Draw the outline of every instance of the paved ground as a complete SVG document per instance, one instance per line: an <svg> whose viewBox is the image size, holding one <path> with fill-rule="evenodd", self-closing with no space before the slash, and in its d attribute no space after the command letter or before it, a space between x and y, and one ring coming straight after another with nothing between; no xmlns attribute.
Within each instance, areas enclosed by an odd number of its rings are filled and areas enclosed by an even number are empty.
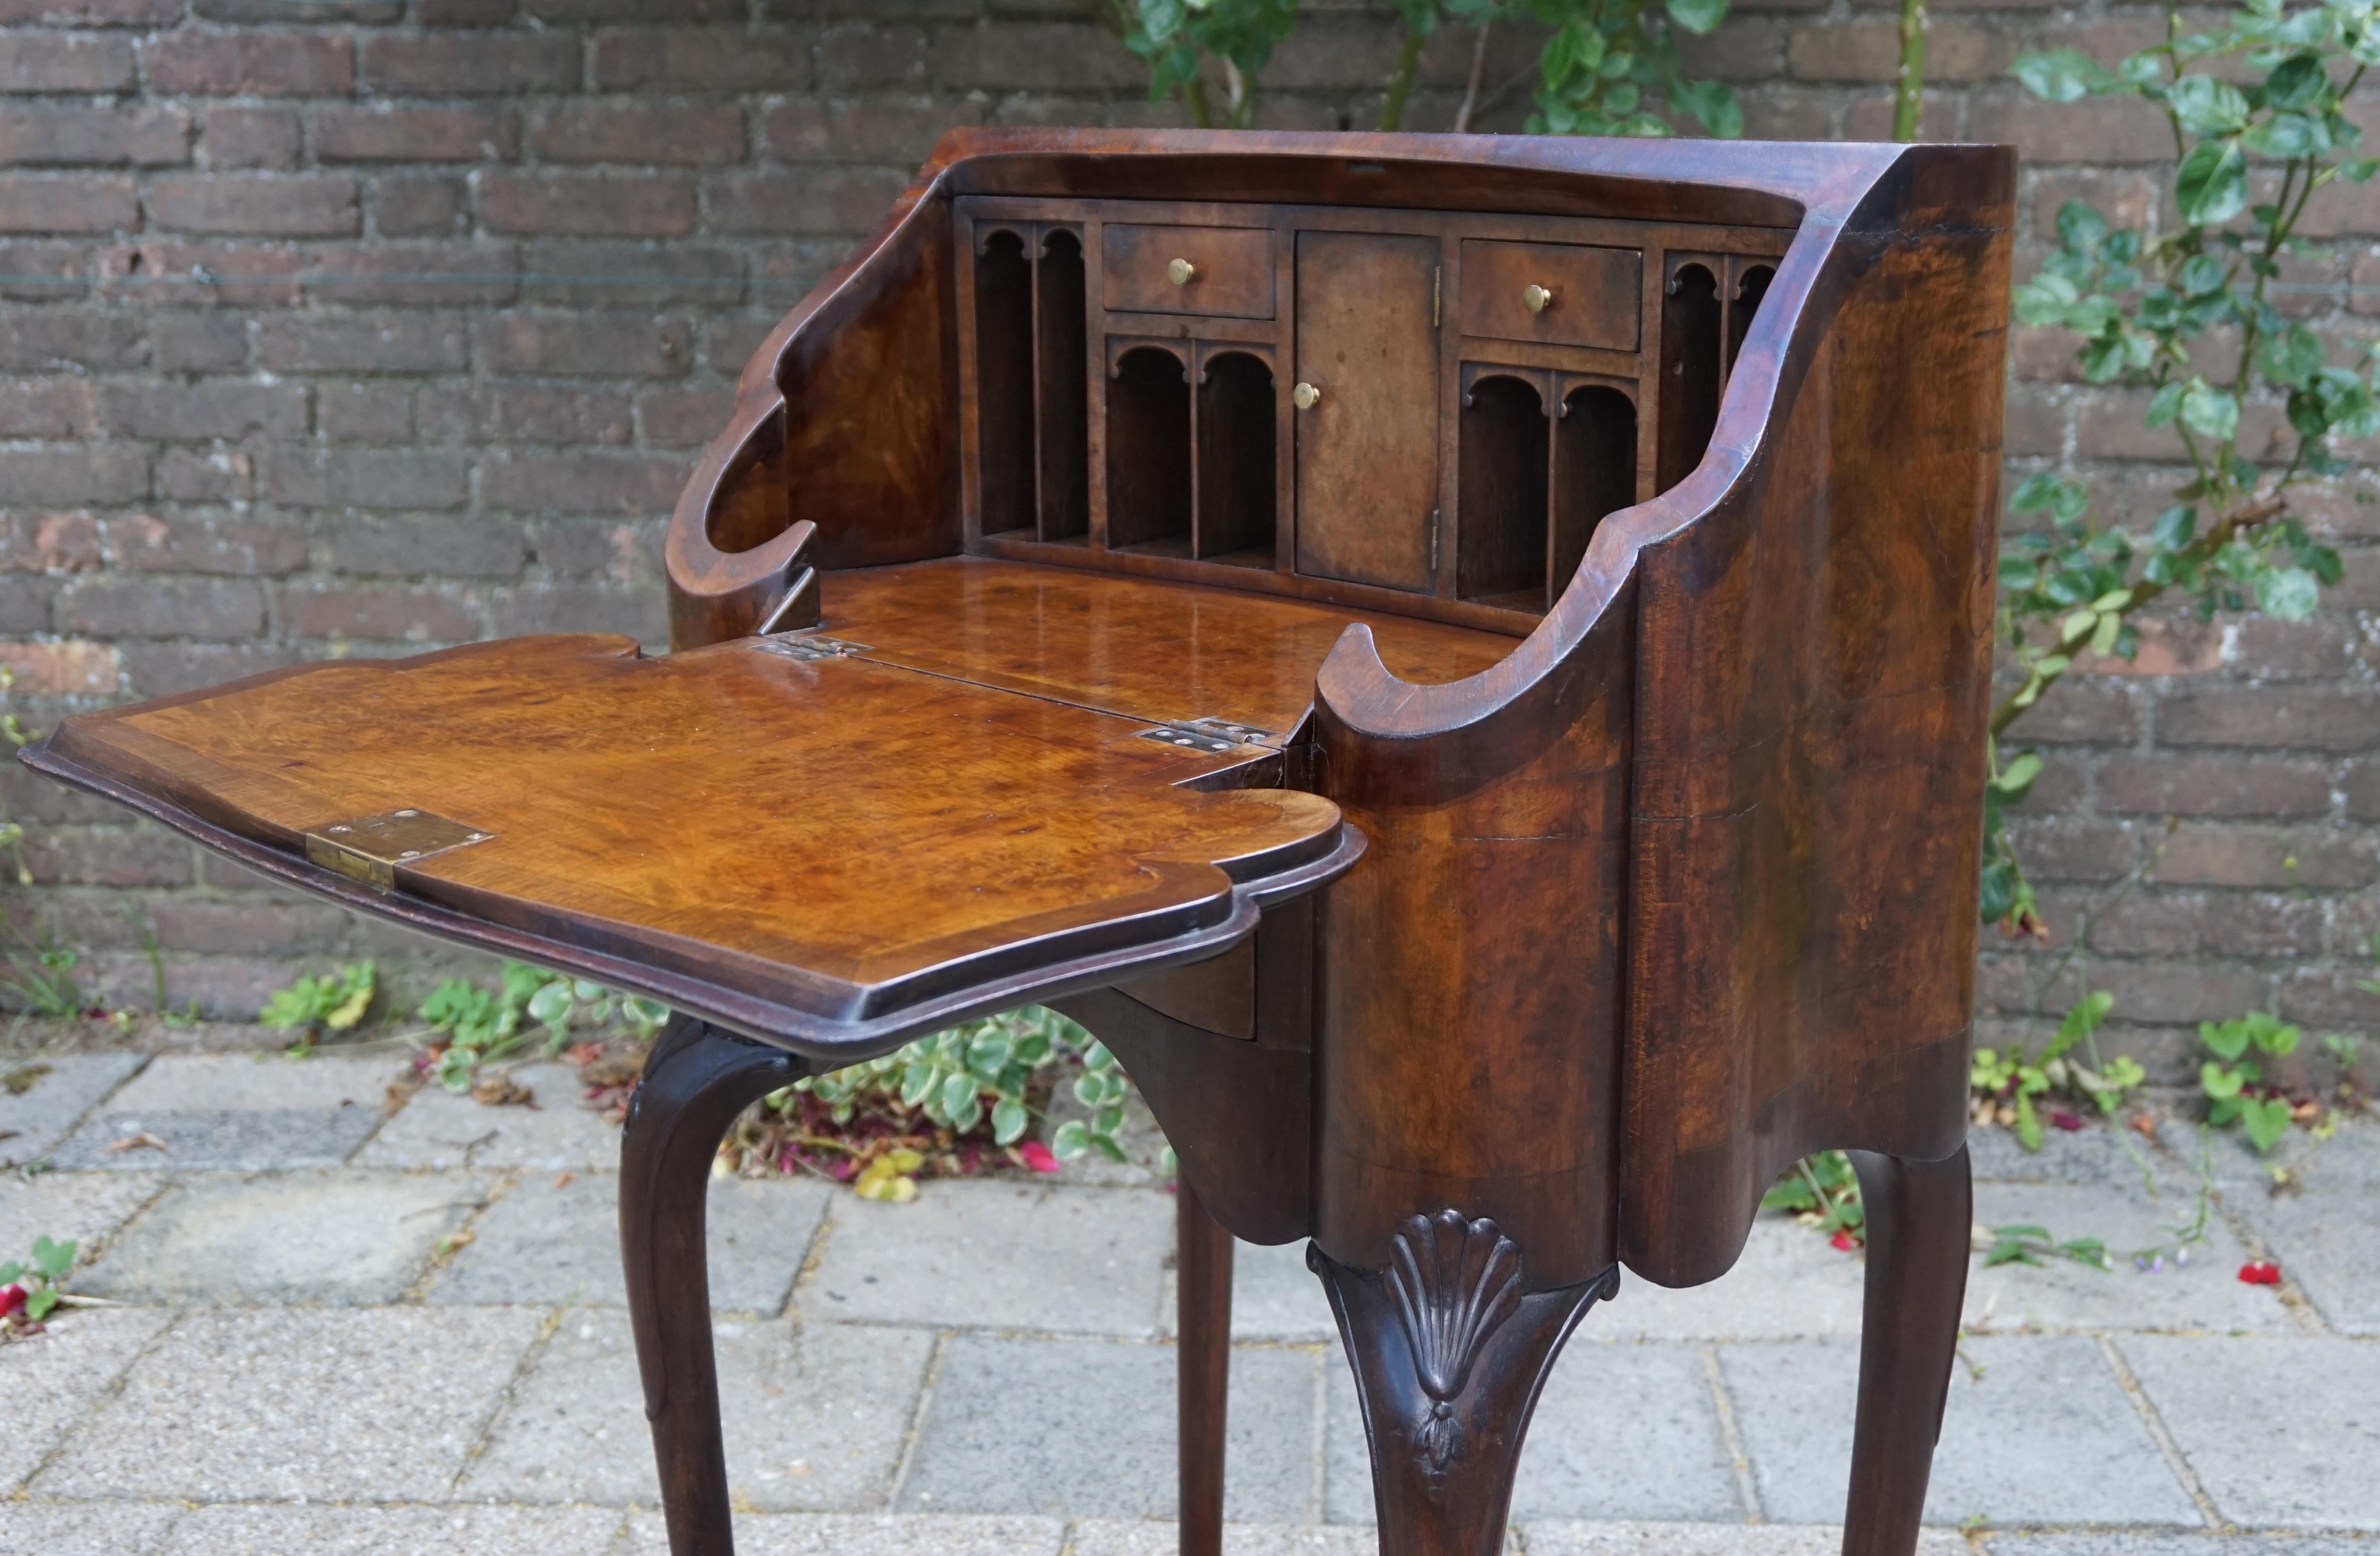
<svg viewBox="0 0 2380 1556"><path fill-rule="evenodd" d="M0 1156L55 1170L0 1179L0 1251L46 1233L85 1245L73 1289L126 1304L66 1313L44 1337L0 1349L0 1551L57 1556L192 1556L220 1552L651 1554L664 1550L613 1246L614 1137L556 1067L524 1072L542 1107L491 1110L432 1090L391 1112L387 1059L74 1055L0 1100ZM718 1330L746 1552L1163 1556L1172 1541L1170 1199L1111 1169L1104 1182L930 1184L910 1207L871 1206L815 1181L717 1182L711 1210ZM2210 1244L2181 1270L1978 1269L1936 1476L1928 1556L1958 1556L1964 1524L1994 1556L2380 1556L2380 1129L2289 1145L2301 1187L2276 1197L2263 1171L2228 1144L2215 1161L2225 1189ZM1632 1282L1572 1342L1538 1412L1514 1505L1516 1537L1530 1556L1821 1556L1843 1503L1859 1303L1859 1265L1788 1222L1763 1221L1739 1270L1714 1286L1676 1294ZM1369 1495L1353 1395L1319 1293L1294 1248L1241 1250L1230 1509L1245 1556L1369 1552ZM2058 1137L2036 1158L1998 1135L1979 1140L1979 1219L2147 1246L2190 1205L2185 1161L2154 1152L2155 1197L2111 1134ZM2277 1290L2236 1281L2246 1256L2269 1252L2289 1277Z"/></svg>

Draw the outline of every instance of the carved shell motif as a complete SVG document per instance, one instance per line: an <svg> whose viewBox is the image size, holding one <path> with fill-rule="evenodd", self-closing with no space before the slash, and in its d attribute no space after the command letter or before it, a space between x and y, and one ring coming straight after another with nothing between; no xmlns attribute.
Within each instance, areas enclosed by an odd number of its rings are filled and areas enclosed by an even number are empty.
<svg viewBox="0 0 2380 1556"><path fill-rule="evenodd" d="M1430 1217L1414 1216L1391 1238L1388 1281L1424 1390L1441 1404L1460 1395L1486 1338L1519 1308L1522 1295L1520 1251L1489 1219L1467 1221L1450 1208Z"/></svg>

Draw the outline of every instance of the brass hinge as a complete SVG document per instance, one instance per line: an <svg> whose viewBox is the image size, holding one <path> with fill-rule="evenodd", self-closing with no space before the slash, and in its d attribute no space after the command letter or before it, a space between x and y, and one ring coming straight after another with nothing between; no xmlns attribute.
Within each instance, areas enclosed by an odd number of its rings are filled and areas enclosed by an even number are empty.
<svg viewBox="0 0 2380 1556"><path fill-rule="evenodd" d="M1429 521L1429 554L1428 572L1434 579L1437 576L1439 566L1440 509L1433 508Z"/></svg>
<svg viewBox="0 0 2380 1556"><path fill-rule="evenodd" d="M1256 745L1267 744L1276 738L1270 731L1214 716L1207 716L1177 722L1178 727L1232 740L1238 744Z"/></svg>
<svg viewBox="0 0 2380 1556"><path fill-rule="evenodd" d="M812 662L833 658L856 656L869 651L869 646L811 634L808 635L762 638L754 645L761 651L799 662Z"/></svg>
<svg viewBox="0 0 2380 1556"><path fill-rule="evenodd" d="M386 893L395 889L395 869L401 864L408 866L446 850L489 841L493 835L424 810L406 808L325 825L304 833L308 859Z"/></svg>
<svg viewBox="0 0 2380 1556"><path fill-rule="evenodd" d="M1176 724L1159 726L1138 732L1141 738L1209 754L1226 753L1239 748L1244 742L1228 736L1214 735L1199 729Z"/></svg>
<svg viewBox="0 0 2380 1556"><path fill-rule="evenodd" d="M1439 329L1441 323L1442 269L1441 265L1434 267L1433 274L1432 329Z"/></svg>

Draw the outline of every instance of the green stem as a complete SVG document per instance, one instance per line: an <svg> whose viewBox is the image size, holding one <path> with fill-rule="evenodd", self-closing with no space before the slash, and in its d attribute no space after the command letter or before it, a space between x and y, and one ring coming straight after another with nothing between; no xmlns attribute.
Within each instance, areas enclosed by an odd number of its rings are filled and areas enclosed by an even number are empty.
<svg viewBox="0 0 2380 1556"><path fill-rule="evenodd" d="M1900 61L1895 84L1893 137L1897 142L1912 142L1918 139L1923 107L1923 90L1927 18L1925 0L1901 0L1899 27Z"/></svg>
<svg viewBox="0 0 2380 1556"><path fill-rule="evenodd" d="M1184 82L1179 90L1178 95L1196 128L1214 128L1213 115L1203 80L1195 78Z"/></svg>
<svg viewBox="0 0 2380 1556"><path fill-rule="evenodd" d="M1420 30L1408 28L1404 34L1396 62L1390 78L1378 125L1379 131L1391 132L1400 130L1426 39Z"/></svg>

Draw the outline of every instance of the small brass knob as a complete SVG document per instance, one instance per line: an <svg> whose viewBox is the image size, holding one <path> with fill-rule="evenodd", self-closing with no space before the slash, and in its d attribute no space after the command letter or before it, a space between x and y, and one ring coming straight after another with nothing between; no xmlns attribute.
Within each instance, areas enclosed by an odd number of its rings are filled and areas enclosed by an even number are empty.
<svg viewBox="0 0 2380 1556"><path fill-rule="evenodd" d="M1176 286L1184 286L1196 278L1197 274L1196 266L1186 259L1175 258L1169 261L1166 274L1170 282Z"/></svg>
<svg viewBox="0 0 2380 1556"><path fill-rule="evenodd" d="M1294 407L1301 410L1310 409L1320 400L1322 392L1310 383L1300 382L1294 386L1292 396Z"/></svg>
<svg viewBox="0 0 2380 1556"><path fill-rule="evenodd" d="M1522 296L1524 307L1532 313L1543 312L1554 301L1554 294L1544 286L1533 284L1524 287Z"/></svg>

